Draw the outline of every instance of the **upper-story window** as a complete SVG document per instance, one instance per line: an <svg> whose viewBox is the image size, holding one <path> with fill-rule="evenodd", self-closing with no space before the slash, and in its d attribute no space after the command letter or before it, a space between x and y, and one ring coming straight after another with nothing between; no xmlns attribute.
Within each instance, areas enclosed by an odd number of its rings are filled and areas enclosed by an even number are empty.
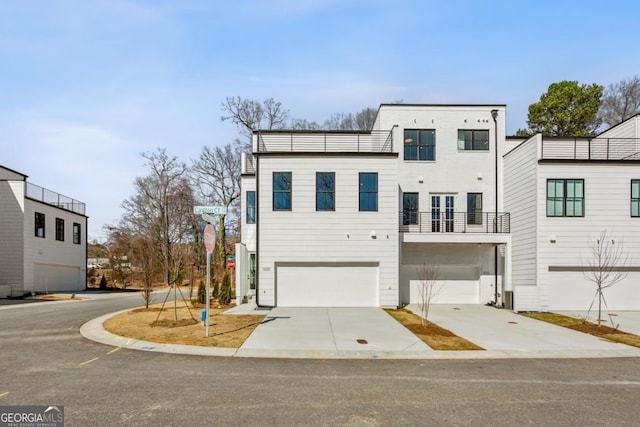
<svg viewBox="0 0 640 427"><path fill-rule="evenodd" d="M73 223L73 243L76 244L81 244L81 224L77 223Z"/></svg>
<svg viewBox="0 0 640 427"><path fill-rule="evenodd" d="M469 151L485 151L489 150L489 130L458 130L458 150Z"/></svg>
<svg viewBox="0 0 640 427"><path fill-rule="evenodd" d="M64 220L60 218L56 218L56 240L59 241L64 241Z"/></svg>
<svg viewBox="0 0 640 427"><path fill-rule="evenodd" d="M547 179L547 216L552 217L584 217L584 179Z"/></svg>
<svg viewBox="0 0 640 427"><path fill-rule="evenodd" d="M335 172L316 172L316 211L331 211L335 210Z"/></svg>
<svg viewBox="0 0 640 427"><path fill-rule="evenodd" d="M292 172L273 172L273 210L285 210L290 211L292 208Z"/></svg>
<svg viewBox="0 0 640 427"><path fill-rule="evenodd" d="M631 180L631 217L640 217L640 180L633 179L635 180Z"/></svg>
<svg viewBox="0 0 640 427"><path fill-rule="evenodd" d="M256 191L246 191L246 224L255 224L256 202Z"/></svg>
<svg viewBox="0 0 640 427"><path fill-rule="evenodd" d="M377 211L378 207L377 204L378 182L378 173L359 173L359 211Z"/></svg>
<svg viewBox="0 0 640 427"><path fill-rule="evenodd" d="M45 238L45 214L37 212L35 212L35 235L36 237Z"/></svg>
<svg viewBox="0 0 640 427"><path fill-rule="evenodd" d="M435 130L416 130L404 129L404 160L432 161L435 160Z"/></svg>
<svg viewBox="0 0 640 427"><path fill-rule="evenodd" d="M482 225L483 221L482 198L482 193L467 193L467 225Z"/></svg>

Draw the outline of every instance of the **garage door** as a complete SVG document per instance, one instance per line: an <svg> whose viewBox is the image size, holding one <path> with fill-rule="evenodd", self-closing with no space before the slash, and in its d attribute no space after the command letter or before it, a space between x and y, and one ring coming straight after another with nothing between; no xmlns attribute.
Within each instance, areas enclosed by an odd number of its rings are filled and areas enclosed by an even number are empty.
<svg viewBox="0 0 640 427"><path fill-rule="evenodd" d="M76 291L80 290L80 267L43 264L34 264L34 290L37 292L47 292L49 293L59 291Z"/></svg>
<svg viewBox="0 0 640 427"><path fill-rule="evenodd" d="M549 310L587 310L592 303L594 304L592 308L597 306L597 300L595 300L596 287L594 283L586 280L581 272L571 271L549 271L549 301L548 306ZM638 286L640 274L632 271L625 279L604 290L604 296L609 310L640 310L640 293Z"/></svg>
<svg viewBox="0 0 640 427"><path fill-rule="evenodd" d="M437 266L437 275L438 279L433 283L433 296L432 303L453 304L476 304L480 302L480 293L479 266ZM420 288L423 282L417 279L409 280L410 288L410 303L419 303L421 298Z"/></svg>
<svg viewBox="0 0 640 427"><path fill-rule="evenodd" d="M346 263L344 264L289 264L276 266L276 272L277 306L286 307L378 307L378 264L356 264Z"/></svg>

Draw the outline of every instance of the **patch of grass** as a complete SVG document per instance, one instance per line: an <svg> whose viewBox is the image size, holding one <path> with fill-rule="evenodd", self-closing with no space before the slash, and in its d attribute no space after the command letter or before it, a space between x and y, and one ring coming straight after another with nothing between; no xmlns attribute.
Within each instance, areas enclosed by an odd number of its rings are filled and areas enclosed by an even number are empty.
<svg viewBox="0 0 640 427"><path fill-rule="evenodd" d="M264 315L222 315L221 313L230 307L211 309L210 318L210 337L205 337L205 328L199 320L200 316L200 310L191 308L191 312L196 319L192 318L183 302L177 309L177 321L175 317L173 307L165 307L156 322L161 305L152 306L148 309L140 308L123 313L108 320L103 325L106 330L114 334L130 338L160 343L195 345L218 347L239 348L264 318Z"/></svg>
<svg viewBox="0 0 640 427"><path fill-rule="evenodd" d="M435 350L484 350L483 348L463 338L457 336L450 331L428 321L423 326L421 317L410 311L405 309L385 309L386 312L413 333L430 347Z"/></svg>
<svg viewBox="0 0 640 427"><path fill-rule="evenodd" d="M589 322L587 322L582 319L575 318L555 313L522 313L524 316L561 326L612 341L640 348L640 336L628 333L603 325L599 325Z"/></svg>

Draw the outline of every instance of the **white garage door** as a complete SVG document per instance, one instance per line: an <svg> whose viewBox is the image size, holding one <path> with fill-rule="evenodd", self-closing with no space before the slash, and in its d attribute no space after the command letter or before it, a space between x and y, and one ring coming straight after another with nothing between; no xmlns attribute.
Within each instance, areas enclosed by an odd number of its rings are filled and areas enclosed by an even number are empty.
<svg viewBox="0 0 640 427"><path fill-rule="evenodd" d="M73 291L77 291L81 290L80 285L80 267L43 264L34 264L34 291L40 292Z"/></svg>
<svg viewBox="0 0 640 427"><path fill-rule="evenodd" d="M597 307L597 300L595 300L596 285L592 282L586 280L581 272L571 271L549 271L549 310L587 310L593 302L593 308ZM613 286L604 290L604 296L609 310L640 310L640 289L638 285L640 277L639 273L631 272L624 280L617 283Z"/></svg>
<svg viewBox="0 0 640 427"><path fill-rule="evenodd" d="M431 303L454 304L476 304L480 302L480 293L479 266L437 266L437 279L433 284L432 298ZM414 279L409 281L410 287L410 303L419 303L421 298L421 288L423 281Z"/></svg>
<svg viewBox="0 0 640 427"><path fill-rule="evenodd" d="M328 264L319 265L315 264L289 264L276 267L277 306L286 307L378 307L378 265Z"/></svg>

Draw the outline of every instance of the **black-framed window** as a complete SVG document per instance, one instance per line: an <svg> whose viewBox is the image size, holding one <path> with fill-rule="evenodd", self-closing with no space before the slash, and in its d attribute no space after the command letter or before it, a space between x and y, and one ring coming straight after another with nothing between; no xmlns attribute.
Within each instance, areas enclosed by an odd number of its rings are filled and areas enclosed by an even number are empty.
<svg viewBox="0 0 640 427"><path fill-rule="evenodd" d="M359 173L359 211L377 211L378 207L377 201L378 185L378 173Z"/></svg>
<svg viewBox="0 0 640 427"><path fill-rule="evenodd" d="M255 224L256 202L256 191L246 191L246 224Z"/></svg>
<svg viewBox="0 0 640 427"><path fill-rule="evenodd" d="M584 179L547 179L547 216L552 217L584 217Z"/></svg>
<svg viewBox="0 0 640 427"><path fill-rule="evenodd" d="M316 172L316 211L335 211L335 172Z"/></svg>
<svg viewBox="0 0 640 427"><path fill-rule="evenodd" d="M292 172L273 172L273 210L281 210L290 211L292 208Z"/></svg>
<svg viewBox="0 0 640 427"><path fill-rule="evenodd" d="M435 130L431 129L420 130L404 129L404 160L431 161L435 160Z"/></svg>
<svg viewBox="0 0 640 427"><path fill-rule="evenodd" d="M35 235L36 237L45 238L45 214L43 213L35 212Z"/></svg>
<svg viewBox="0 0 640 427"><path fill-rule="evenodd" d="M73 243L76 244L81 244L81 224L77 223L73 223Z"/></svg>
<svg viewBox="0 0 640 427"><path fill-rule="evenodd" d="M467 193L467 225L482 225L483 221L482 194L483 193Z"/></svg>
<svg viewBox="0 0 640 427"><path fill-rule="evenodd" d="M640 179L632 179L631 182L631 197L630 201L631 205L631 217L640 217Z"/></svg>
<svg viewBox="0 0 640 427"><path fill-rule="evenodd" d="M458 130L458 150L469 151L489 151L489 130Z"/></svg>
<svg viewBox="0 0 640 427"><path fill-rule="evenodd" d="M418 208L419 206L418 193L403 193L403 225L418 224Z"/></svg>
<svg viewBox="0 0 640 427"><path fill-rule="evenodd" d="M64 220L60 218L56 218L55 225L55 236L57 241L64 241Z"/></svg>

